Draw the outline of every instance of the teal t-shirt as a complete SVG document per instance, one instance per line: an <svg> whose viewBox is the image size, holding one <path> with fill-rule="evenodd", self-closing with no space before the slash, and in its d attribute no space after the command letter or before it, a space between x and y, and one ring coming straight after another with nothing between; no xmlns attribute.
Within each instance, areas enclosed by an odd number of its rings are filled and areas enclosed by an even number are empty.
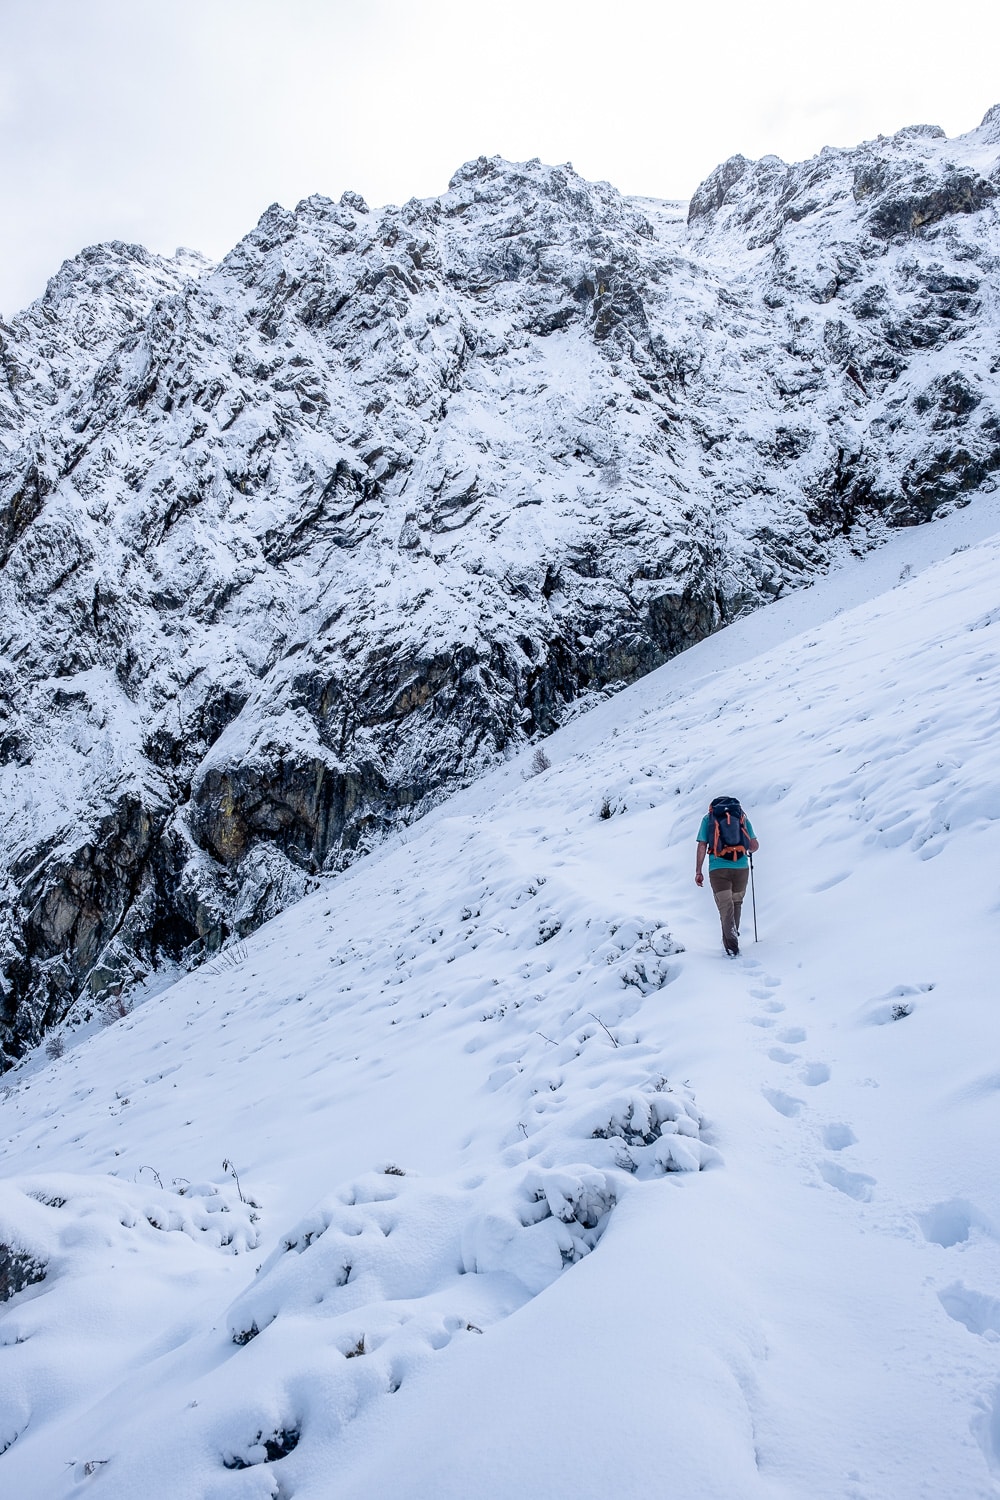
<svg viewBox="0 0 1000 1500"><path fill-rule="evenodd" d="M709 852L709 870L747 868L750 863L746 855L734 861L717 857ZM707 813L701 823L696 841L710 844L709 817ZM744 815L744 820L748 836L751 840L755 838L755 834L749 818Z"/></svg>

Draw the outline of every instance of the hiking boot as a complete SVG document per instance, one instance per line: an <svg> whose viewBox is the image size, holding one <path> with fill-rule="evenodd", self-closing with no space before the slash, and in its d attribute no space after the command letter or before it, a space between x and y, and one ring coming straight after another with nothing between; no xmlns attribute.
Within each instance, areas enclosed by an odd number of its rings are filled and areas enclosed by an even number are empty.
<svg viewBox="0 0 1000 1500"><path fill-rule="evenodd" d="M724 945L726 951L729 956L734 957L739 955L739 945L737 941L725 941Z"/></svg>

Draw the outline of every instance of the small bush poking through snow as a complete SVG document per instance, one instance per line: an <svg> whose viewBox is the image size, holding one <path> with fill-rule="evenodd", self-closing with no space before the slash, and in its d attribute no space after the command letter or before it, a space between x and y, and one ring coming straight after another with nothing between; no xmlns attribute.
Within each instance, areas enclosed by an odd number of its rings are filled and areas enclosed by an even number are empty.
<svg viewBox="0 0 1000 1500"><path fill-rule="evenodd" d="M226 1469L239 1470L249 1468L262 1463L272 1463L286 1456L297 1446L300 1436L299 1428L287 1428L274 1431L266 1440L263 1436L263 1431L258 1431L256 1438L243 1454L229 1453L223 1457L223 1464Z"/></svg>
<svg viewBox="0 0 1000 1500"><path fill-rule="evenodd" d="M77 1472L74 1477L83 1478L88 1478L92 1477L99 1472L101 1468L107 1465L111 1461L108 1459L88 1459L79 1464L75 1465Z"/></svg>
<svg viewBox="0 0 1000 1500"><path fill-rule="evenodd" d="M111 1025L131 1014L132 1004L130 999L117 990L109 990L101 999L98 1005L98 1012L105 1025Z"/></svg>
<svg viewBox="0 0 1000 1500"><path fill-rule="evenodd" d="M532 776L536 776L542 773L551 767L551 760L542 747L536 747L530 763L529 774Z"/></svg>
<svg viewBox="0 0 1000 1500"><path fill-rule="evenodd" d="M239 968L248 956L248 951L246 945L240 941L232 946L218 952L215 957L206 967L206 971L215 976L221 976L228 972Z"/></svg>

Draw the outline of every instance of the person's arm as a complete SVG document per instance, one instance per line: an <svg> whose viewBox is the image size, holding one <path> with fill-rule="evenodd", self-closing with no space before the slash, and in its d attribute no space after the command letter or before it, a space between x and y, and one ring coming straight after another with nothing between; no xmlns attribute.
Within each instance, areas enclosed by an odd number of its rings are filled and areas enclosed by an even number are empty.
<svg viewBox="0 0 1000 1500"><path fill-rule="evenodd" d="M704 880L703 871L703 865L708 849L708 844L704 841L697 842L696 859L696 865L695 882L699 887L703 885Z"/></svg>
<svg viewBox="0 0 1000 1500"><path fill-rule="evenodd" d="M749 842L748 847L750 853L756 853L759 848L759 841L754 837L752 837Z"/></svg>

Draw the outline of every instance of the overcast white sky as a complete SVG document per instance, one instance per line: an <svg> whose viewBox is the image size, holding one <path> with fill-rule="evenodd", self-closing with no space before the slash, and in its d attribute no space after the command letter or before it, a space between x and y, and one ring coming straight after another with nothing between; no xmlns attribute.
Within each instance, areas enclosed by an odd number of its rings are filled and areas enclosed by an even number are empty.
<svg viewBox="0 0 1000 1500"><path fill-rule="evenodd" d="M996 0L836 0L823 6L806 0L575 0L227 0L0 0L0 173L6 222L0 248L0 310L9 314L39 294L61 260L98 239L132 239L169 254L180 243L219 257L251 226L269 203L355 188L374 205L442 192L458 164L481 153L571 162L588 178L606 178L624 191L685 199L714 165L735 152L803 159L827 144L845 145L916 122L938 123L951 135L972 128L1000 97L1000 3Z"/></svg>

